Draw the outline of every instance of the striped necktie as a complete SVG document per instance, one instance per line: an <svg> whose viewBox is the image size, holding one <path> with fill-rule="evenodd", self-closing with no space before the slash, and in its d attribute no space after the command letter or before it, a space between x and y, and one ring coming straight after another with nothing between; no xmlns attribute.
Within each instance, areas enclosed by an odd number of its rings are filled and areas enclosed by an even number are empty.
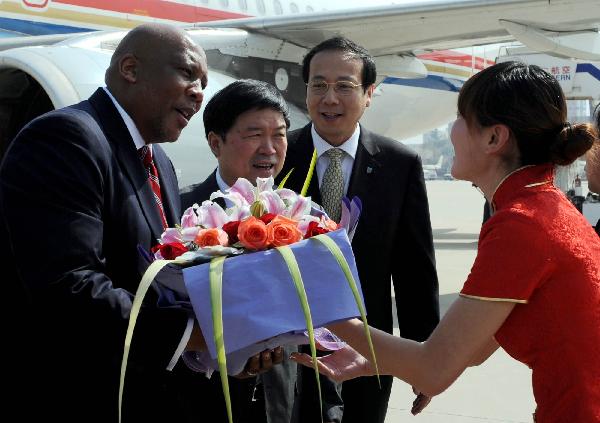
<svg viewBox="0 0 600 423"><path fill-rule="evenodd" d="M331 148L325 153L329 158L329 163L325 171L320 189L322 200L322 205L330 218L336 222L339 222L341 217L341 203L344 192L344 180L342 168L342 159L344 151L338 148Z"/></svg>
<svg viewBox="0 0 600 423"><path fill-rule="evenodd" d="M163 205L158 174L156 167L153 160L152 151L146 144L145 146L138 150L140 157L147 172L148 181L152 189L154 198L159 210L163 229L167 228L167 223Z"/></svg>

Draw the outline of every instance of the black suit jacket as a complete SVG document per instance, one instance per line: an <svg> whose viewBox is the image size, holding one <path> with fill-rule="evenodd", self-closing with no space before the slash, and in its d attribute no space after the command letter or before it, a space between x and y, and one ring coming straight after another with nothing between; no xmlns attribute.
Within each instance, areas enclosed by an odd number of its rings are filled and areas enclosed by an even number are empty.
<svg viewBox="0 0 600 423"><path fill-rule="evenodd" d="M202 204L203 201L208 200L212 193L220 190L216 177L216 168L203 182L191 185L181 189L180 194L182 209L183 211L190 207L195 203ZM221 206L224 206L223 202Z"/></svg>
<svg viewBox="0 0 600 423"><path fill-rule="evenodd" d="M399 142L374 134L361 126L360 138L347 193L347 197L359 196L364 207L352 244L365 301L369 324L390 333L393 328L392 305L390 278L393 282L400 333L402 337L420 341L427 339L439 321L438 285L427 197L420 158ZM290 169L295 168L285 186L295 190L300 190L307 174L313 149L311 123L303 128L288 133L288 148L284 167L280 175L286 175ZM316 203L321 201L316 170L309 186L308 193ZM344 399L346 409L351 406L361 408L366 397L379 395L379 389L373 389L351 403ZM369 407L362 407L371 417L363 422L380 421Z"/></svg>
<svg viewBox="0 0 600 423"><path fill-rule="evenodd" d="M0 228L4 233L0 254L6 259L7 286L18 310L14 312L12 338L16 352L14 402L15 407L24 402L29 406L17 411L24 421L30 421L39 412L47 420L59 421L116 422L120 364L133 295L147 265L138 252L138 245L148 250L156 243L163 229L147 176L126 126L107 94L100 88L87 100L73 106L51 112L33 121L22 130L11 145L0 167ZM192 376L180 367L171 373L165 369L179 342L187 321L187 315L183 311L157 308L157 292L152 288L147 296L134 333L125 384L124 422L169 419L176 421L195 421L202 408L201 400L186 385ZM180 209L176 176L170 162L159 145L153 145L154 159L159 174L165 212L170 226L179 221ZM192 411L192 398L199 406Z"/></svg>

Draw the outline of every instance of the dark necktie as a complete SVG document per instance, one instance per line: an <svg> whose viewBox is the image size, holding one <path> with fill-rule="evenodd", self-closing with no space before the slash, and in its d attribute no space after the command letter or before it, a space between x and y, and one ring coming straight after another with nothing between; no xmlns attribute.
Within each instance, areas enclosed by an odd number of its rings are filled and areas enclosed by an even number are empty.
<svg viewBox="0 0 600 423"><path fill-rule="evenodd" d="M329 217L336 222L339 222L341 217L341 203L344 192L344 181L342 167L343 150L336 148L331 148L325 153L330 159L329 164L324 173L320 190L321 192L322 204Z"/></svg>
<svg viewBox="0 0 600 423"><path fill-rule="evenodd" d="M158 174L152 155L152 150L147 145L138 150L140 157L147 172L148 181L152 189L154 198L159 210L163 229L168 227L163 205Z"/></svg>

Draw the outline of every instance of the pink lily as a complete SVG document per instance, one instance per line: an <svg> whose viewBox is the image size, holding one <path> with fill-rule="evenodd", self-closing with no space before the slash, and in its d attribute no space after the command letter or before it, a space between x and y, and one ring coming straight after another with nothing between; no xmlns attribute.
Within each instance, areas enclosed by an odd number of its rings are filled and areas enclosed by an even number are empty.
<svg viewBox="0 0 600 423"><path fill-rule="evenodd" d="M182 216L181 221L181 227L183 228L187 228L196 226L199 224L199 220L195 210L199 208L198 204L193 204L195 205L186 209Z"/></svg>
<svg viewBox="0 0 600 423"><path fill-rule="evenodd" d="M178 228L166 228L164 232L163 232L161 236L160 241L161 244L165 244L175 242L182 242L182 239L180 231Z"/></svg>
<svg viewBox="0 0 600 423"><path fill-rule="evenodd" d="M198 210L199 224L205 228L220 228L226 223L231 220L227 214L220 205L211 201L207 200L202 203Z"/></svg>
<svg viewBox="0 0 600 423"><path fill-rule="evenodd" d="M271 190L272 191L263 191L258 194L258 199L265 207L267 213L279 214L283 214L286 208L284 201L277 195L277 193Z"/></svg>

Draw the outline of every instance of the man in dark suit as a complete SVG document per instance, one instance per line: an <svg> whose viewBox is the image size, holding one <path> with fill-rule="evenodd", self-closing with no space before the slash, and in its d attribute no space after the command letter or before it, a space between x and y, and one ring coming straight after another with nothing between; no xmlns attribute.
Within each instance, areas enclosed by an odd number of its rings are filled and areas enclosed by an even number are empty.
<svg viewBox="0 0 600 423"><path fill-rule="evenodd" d="M299 191L307 174L313 150L317 151L318 159L308 192L314 201L321 204L334 220L340 220L339 201L342 195L359 197L363 205L362 215L352 244L365 300L369 324L391 333L393 325L390 277L393 281L401 337L422 341L427 339L439 320L438 286L427 198L420 158L398 142L372 133L358 123L366 107L370 106L376 74L374 61L365 49L344 38L334 38L325 41L313 48L303 59L303 75L307 88L307 105L312 123L288 134L288 150L281 176L293 168L293 172L285 186ZM342 398L326 397L326 420L339 421L343 414L343 423L384 423L393 378L381 377L381 390L375 378L365 378L344 382L341 392ZM317 422L320 418L312 412L319 409L313 402L311 369L302 368L301 422Z"/></svg>
<svg viewBox="0 0 600 423"><path fill-rule="evenodd" d="M239 80L217 92L206 105L203 116L206 137L212 152L218 160L218 167L204 182L184 188L181 193L181 202L184 209L208 199L213 192L227 190L241 177L255 183L257 177L276 177L283 165L287 145L286 132L289 125L289 114L287 104L278 90L270 84L255 80ZM288 357L292 349L286 346L285 355L281 347L275 350L284 359L283 364L256 378L242 379L229 377L234 421L241 423L289 423L293 407L296 366ZM219 377L202 380L202 396L215 405L205 418L212 423L227 423L227 417L224 413L224 401ZM222 199L218 199L222 206L226 206Z"/></svg>
<svg viewBox="0 0 600 423"><path fill-rule="evenodd" d="M19 421L116 422L120 368L127 325L135 291L147 264L137 249L150 250L166 227L175 225L181 216L177 182L172 165L158 143L175 141L192 116L199 110L207 80L207 65L204 52L181 29L152 23L130 31L117 47L106 73L106 87L98 89L87 101L38 117L23 129L11 145L0 167L0 222L3 281L19 310L12 317L10 393L9 404ZM145 300L133 338L125 382L123 422L160 421L197 422L211 405L203 402L193 383L199 378L179 362L171 373L167 370L186 346L198 349L202 338L195 327L190 338L183 336L194 321L180 309L158 308L159 292L153 287Z"/></svg>

